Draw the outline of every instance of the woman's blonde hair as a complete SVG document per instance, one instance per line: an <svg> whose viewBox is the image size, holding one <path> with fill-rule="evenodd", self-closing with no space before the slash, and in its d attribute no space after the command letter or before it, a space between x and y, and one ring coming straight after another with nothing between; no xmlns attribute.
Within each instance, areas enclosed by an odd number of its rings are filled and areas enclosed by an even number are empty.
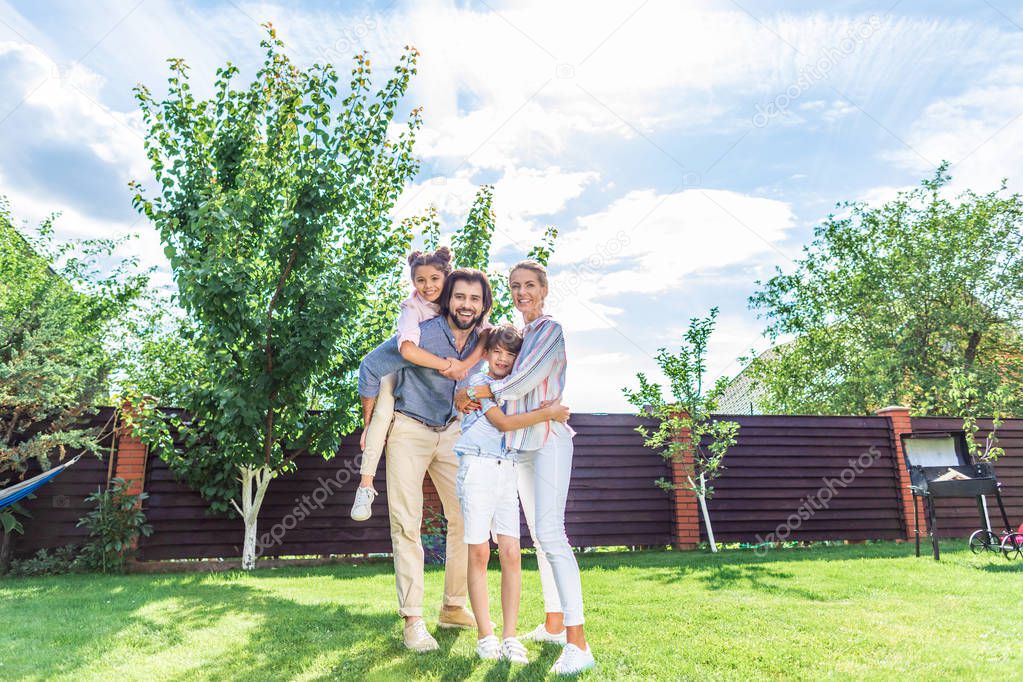
<svg viewBox="0 0 1023 682"><path fill-rule="evenodd" d="M543 287L548 288L548 282L547 271L544 265L534 260L524 260L517 263L510 271L509 276L517 270L522 269L528 270L536 274L539 281Z"/></svg>

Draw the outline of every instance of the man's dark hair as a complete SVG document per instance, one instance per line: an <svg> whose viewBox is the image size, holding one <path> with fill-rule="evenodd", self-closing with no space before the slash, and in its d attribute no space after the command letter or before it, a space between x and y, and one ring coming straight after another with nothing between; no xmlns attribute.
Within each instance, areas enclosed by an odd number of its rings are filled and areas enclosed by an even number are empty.
<svg viewBox="0 0 1023 682"><path fill-rule="evenodd" d="M483 293L483 306L481 312L481 320L488 320L493 304L492 289L486 274L479 270L467 268L457 268L446 277L442 291L438 301L441 315L447 317L450 313L450 301L455 283L460 281L471 282L477 282L481 285Z"/></svg>
<svg viewBox="0 0 1023 682"><path fill-rule="evenodd" d="M499 347L510 353L517 355L520 352L523 341L522 333L513 325L509 323L505 323L490 329L485 342L484 350L488 352L493 350Z"/></svg>

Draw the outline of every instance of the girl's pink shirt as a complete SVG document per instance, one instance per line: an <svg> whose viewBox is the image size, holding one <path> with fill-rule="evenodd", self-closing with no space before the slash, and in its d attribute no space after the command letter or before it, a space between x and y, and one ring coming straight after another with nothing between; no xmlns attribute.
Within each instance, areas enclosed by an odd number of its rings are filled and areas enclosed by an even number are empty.
<svg viewBox="0 0 1023 682"><path fill-rule="evenodd" d="M399 349L404 341L410 341L418 347L420 340L420 323L438 316L440 312L439 305L427 301L415 290L410 297L400 303L400 312L397 323L398 345Z"/></svg>
<svg viewBox="0 0 1023 682"><path fill-rule="evenodd" d="M417 291L413 291L412 295L400 303L400 312L397 322L398 349L406 341L410 341L418 347L420 340L420 323L440 315L440 308L438 304L427 302ZM480 331L491 328L492 324L485 320L476 328Z"/></svg>

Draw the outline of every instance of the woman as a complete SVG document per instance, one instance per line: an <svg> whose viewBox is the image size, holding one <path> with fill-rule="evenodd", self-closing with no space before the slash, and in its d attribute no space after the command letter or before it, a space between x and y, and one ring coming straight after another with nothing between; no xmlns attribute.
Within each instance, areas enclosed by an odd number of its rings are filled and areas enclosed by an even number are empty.
<svg viewBox="0 0 1023 682"><path fill-rule="evenodd" d="M506 447L518 451L518 488L525 516L536 551L545 601L546 621L523 638L566 644L563 652L552 668L553 673L572 674L594 667L594 659L585 639L582 592L578 565L565 531L565 512L571 474L574 431L566 424L543 422L538 425L506 433ZM510 375L489 385L471 387L457 392L456 403L462 411L474 409L478 398L491 397L504 406L506 414L519 414L538 408L544 400L559 400L563 392L567 362L561 325L542 312L548 286L546 268L534 261L521 261L512 270L508 279L514 304L524 319L523 344Z"/></svg>

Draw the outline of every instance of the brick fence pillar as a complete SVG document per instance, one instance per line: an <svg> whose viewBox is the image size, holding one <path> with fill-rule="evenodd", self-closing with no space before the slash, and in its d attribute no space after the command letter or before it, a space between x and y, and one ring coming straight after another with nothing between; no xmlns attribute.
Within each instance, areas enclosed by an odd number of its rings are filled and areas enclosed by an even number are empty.
<svg viewBox="0 0 1023 682"><path fill-rule="evenodd" d="M888 406L877 411L877 415L888 417L890 424L899 482L899 490L905 537L909 540L914 540L914 523L913 519L915 502L910 489L910 478L902 446L901 434L911 432L912 428L909 408L901 406ZM921 516L925 526L927 520ZM926 535L926 527L921 532Z"/></svg>
<svg viewBox="0 0 1023 682"><path fill-rule="evenodd" d="M690 433L688 429L679 434L679 442L683 444L682 451L671 464L673 491L674 524L673 543L675 549L680 550L696 549L700 541L700 533L698 499L694 491L689 487L687 471L691 471L693 459L693 451Z"/></svg>
<svg viewBox="0 0 1023 682"><path fill-rule="evenodd" d="M122 425L118 431L115 458L115 465L111 477L124 479L128 484L127 490L132 494L138 494L143 491L148 453L146 445L135 436L130 426Z"/></svg>

